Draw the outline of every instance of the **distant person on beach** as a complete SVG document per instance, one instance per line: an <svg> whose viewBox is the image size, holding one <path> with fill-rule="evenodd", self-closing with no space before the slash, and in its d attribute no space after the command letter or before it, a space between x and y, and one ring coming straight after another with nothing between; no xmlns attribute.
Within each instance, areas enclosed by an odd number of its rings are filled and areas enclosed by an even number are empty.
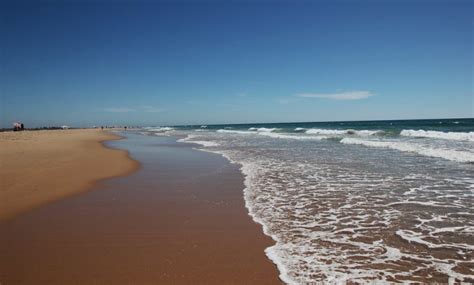
<svg viewBox="0 0 474 285"><path fill-rule="evenodd" d="M105 129L103 128L105 127L101 126L101 130Z"/></svg>
<svg viewBox="0 0 474 285"><path fill-rule="evenodd" d="M24 129L24 125L25 124L21 123L20 127L23 132Z"/></svg>
<svg viewBox="0 0 474 285"><path fill-rule="evenodd" d="M14 123L13 124L13 131L20 131L21 129L21 124L17 122L16 122Z"/></svg>

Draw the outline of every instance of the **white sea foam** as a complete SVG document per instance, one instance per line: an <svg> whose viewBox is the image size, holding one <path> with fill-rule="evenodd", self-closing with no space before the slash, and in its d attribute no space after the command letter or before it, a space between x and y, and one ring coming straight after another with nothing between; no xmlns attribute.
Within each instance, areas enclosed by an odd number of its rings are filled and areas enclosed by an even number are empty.
<svg viewBox="0 0 474 285"><path fill-rule="evenodd" d="M162 132L173 131L174 129L175 128L167 127L148 127L144 129L148 130L146 131L155 132Z"/></svg>
<svg viewBox="0 0 474 285"><path fill-rule="evenodd" d="M212 141L196 140L197 136L193 135L188 135L187 137L180 139L177 140L177 142L193 143L201 145L205 147L215 147L220 145L216 142Z"/></svg>
<svg viewBox="0 0 474 285"><path fill-rule="evenodd" d="M260 135L274 138L283 139L303 140L318 140L327 139L327 137L325 136L308 136L294 135L278 133L266 132L262 132L258 134Z"/></svg>
<svg viewBox="0 0 474 285"><path fill-rule="evenodd" d="M255 130L223 130L215 132L192 132L184 141L211 142L215 146L198 149L221 154L234 163L239 163L245 178L244 201L254 221L261 224L266 235L271 236L276 243L265 250L266 255L277 265L282 281L289 284L343 284L350 282L365 284L384 284L397 279L414 282L426 277L429 283L439 281L430 277L442 275L452 281L470 280L470 274L462 273L456 268L466 262L474 245L470 242L474 229L472 222L472 178L468 177L471 164L453 164L443 160L431 165L419 157L377 149L368 149L361 147L347 147L333 141L317 141L322 135L317 136L301 133L259 132ZM442 248L452 254L440 257L433 254L431 248ZM292 143L290 139L298 140L303 137L314 139L314 143ZM361 141L390 142L390 139L379 140L356 137L350 137ZM402 142L425 148L414 139L405 138ZM446 144L434 144L435 148Z"/></svg>
<svg viewBox="0 0 474 285"><path fill-rule="evenodd" d="M221 133L238 134L243 134L247 135L252 134L256 134L274 138L286 139L303 140L316 140L329 139L334 138L335 135L343 135L368 136L372 136L380 133L383 131L373 130L337 130L315 129L311 129L307 130L303 128L294 129L300 131L306 130L304 134L276 133L277 128L258 128L252 127L247 130L238 130L220 129L215 132Z"/></svg>
<svg viewBox="0 0 474 285"><path fill-rule="evenodd" d="M264 132L272 132L277 130L277 128L267 128L263 127L259 128L252 127L247 130L251 131Z"/></svg>
<svg viewBox="0 0 474 285"><path fill-rule="evenodd" d="M371 136L380 135L384 134L384 131L380 130L348 130L348 134L354 134L360 136Z"/></svg>
<svg viewBox="0 0 474 285"><path fill-rule="evenodd" d="M215 142L209 141L202 141L194 140L190 140L186 142L192 143L199 144L205 147L214 147L219 146L219 144Z"/></svg>
<svg viewBox="0 0 474 285"><path fill-rule="evenodd" d="M464 141L469 141L474 142L474 132L445 132L435 131L415 130L402 130L400 134L402 136L412 137L429 138L449 140Z"/></svg>
<svg viewBox="0 0 474 285"><path fill-rule="evenodd" d="M340 143L347 144L354 144L368 146L368 147L385 148L397 150L405 152L410 152L415 153L426 156L441 158L453 161L462 162L466 162L470 163L474 162L474 153L466 151L448 149L434 148L429 147L422 145L410 142L392 141L382 141L368 140L353 138L343 138Z"/></svg>
<svg viewBox="0 0 474 285"><path fill-rule="evenodd" d="M348 129L344 130L328 129L318 129L314 128L312 129L308 129L305 134L322 135L346 135L367 136L371 136L381 134L384 132L380 130L358 130Z"/></svg>
<svg viewBox="0 0 474 285"><path fill-rule="evenodd" d="M230 130L222 129L216 131L216 132L221 133L235 134L252 135L258 135L263 136L280 139L304 140L320 140L329 138L326 136L317 136L319 137L312 136L296 135L280 133L274 133L273 131L277 129L273 129L259 128L260 129L252 128L255 130L260 130L258 131L249 130L251 131L234 130Z"/></svg>
<svg viewBox="0 0 474 285"><path fill-rule="evenodd" d="M262 225L265 234L272 237L276 244L266 249L265 253L277 266L280 272L280 277L286 284L316 284L323 280L329 284L336 284L352 281L363 283L386 284L385 277L391 273L382 269L371 269L363 264L379 264L389 266L407 258L418 261L421 266L404 272L394 273L408 278L419 269L429 266L447 275L463 280L465 276L454 271L455 262L450 266L445 266L446 261L420 255L402 252L397 248L389 246L382 240L367 243L352 240L358 236L363 236L364 230L370 235L380 226L367 226L366 220L370 220L376 217L381 218L367 209L358 209L357 204L352 204L351 199L357 199L363 201L363 197L358 195L353 196L349 195L345 205L339 208L328 205L329 209L324 207L314 214L310 209L311 201L315 197L305 193L303 184L298 189L291 183L283 181L284 185L275 184L278 178L268 181L267 172L286 171L283 167L270 162L271 168L267 169L261 166L269 163L243 160L241 169L245 176L245 184L244 195L246 207L254 220ZM391 226L391 220L396 218L400 213L396 211L384 210L383 221L378 222L386 226ZM436 248L452 248L464 250L470 250L472 246L465 244L428 244ZM347 189L333 189L338 193L345 193L355 186L360 187L357 182L362 182L365 178L356 179L357 175L351 177L356 183ZM322 247L313 241L342 245L341 249L337 249ZM369 260L369 263L347 262L351 255ZM351 217L345 228L335 230L345 217ZM418 238L419 244L428 245L420 235L412 231ZM324 191L317 196L328 197L319 201L331 199L332 195L327 196ZM282 185L286 191L282 192L277 191ZM459 229L445 228L446 231ZM296 168L295 173L302 170ZM288 217L286 211L292 213Z"/></svg>
<svg viewBox="0 0 474 285"><path fill-rule="evenodd" d="M388 206L407 205L417 205L421 206L438 207L443 207L447 208L456 207L455 205L448 204L444 203L446 202L442 203L430 201L426 202L418 201L399 201L401 202L396 202L388 204ZM413 193L414 192L410 193L405 193L408 195Z"/></svg>
<svg viewBox="0 0 474 285"><path fill-rule="evenodd" d="M397 230L396 233L399 236L410 243L416 243L421 244L430 248L452 248L466 250L474 250L474 246L469 244L462 243L452 244L448 243L436 244L427 240L425 240L423 234L408 230ZM451 227L448 232L453 232L460 227ZM428 237L433 237L433 232L432 234ZM439 231L435 232L439 234Z"/></svg>
<svg viewBox="0 0 474 285"><path fill-rule="evenodd" d="M224 129L220 129L215 132L221 133L238 134L255 134L255 132L251 131L234 130Z"/></svg>
<svg viewBox="0 0 474 285"><path fill-rule="evenodd" d="M322 129L318 129L312 128L314 129L309 129L305 132L306 134L323 135L342 135L347 134L346 130L340 130Z"/></svg>

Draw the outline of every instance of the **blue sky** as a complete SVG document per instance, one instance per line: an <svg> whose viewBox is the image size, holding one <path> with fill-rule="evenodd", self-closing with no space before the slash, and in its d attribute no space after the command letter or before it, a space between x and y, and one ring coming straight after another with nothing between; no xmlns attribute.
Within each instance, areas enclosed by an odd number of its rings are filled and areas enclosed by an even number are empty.
<svg viewBox="0 0 474 285"><path fill-rule="evenodd" d="M77 1L53 2L1 1L0 101L1 125L8 128L17 119L28 126L59 125L85 126L107 124L150 125L351 120L474 117L473 86L473 1L410 1L249 1L135 2L117 1L85 2Z"/></svg>

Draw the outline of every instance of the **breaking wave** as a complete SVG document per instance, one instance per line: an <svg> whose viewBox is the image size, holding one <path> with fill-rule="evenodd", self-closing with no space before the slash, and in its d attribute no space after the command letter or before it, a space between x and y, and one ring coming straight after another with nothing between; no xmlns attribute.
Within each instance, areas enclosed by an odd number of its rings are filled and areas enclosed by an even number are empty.
<svg viewBox="0 0 474 285"><path fill-rule="evenodd" d="M197 140L197 136L193 135L188 135L187 137L180 139L177 140L177 142L181 142L198 144L205 147L216 147L220 145L218 143L213 141Z"/></svg>
<svg viewBox="0 0 474 285"><path fill-rule="evenodd" d="M306 130L305 134L322 135L347 135L366 136L370 136L379 135L384 133L384 131L380 130L357 130L349 129L345 130L327 129L319 129L314 128Z"/></svg>
<svg viewBox="0 0 474 285"><path fill-rule="evenodd" d="M223 133L238 134L255 134L255 132L251 131L234 130L224 129L220 129L215 132L219 133Z"/></svg>
<svg viewBox="0 0 474 285"><path fill-rule="evenodd" d="M252 127L247 130L251 131L264 132L272 132L277 130L277 128L267 128L263 127L259 128Z"/></svg>
<svg viewBox="0 0 474 285"><path fill-rule="evenodd" d="M349 144L362 145L370 147L383 148L392 149L404 152L410 152L419 154L425 156L447 159L452 161L474 163L474 153L464 151L448 149L434 148L415 143L399 141L382 141L366 140L354 138L342 138L341 143L345 144Z"/></svg>
<svg viewBox="0 0 474 285"><path fill-rule="evenodd" d="M234 134L249 135L258 135L263 136L280 139L304 140L319 140L326 139L329 137L323 136L317 136L319 137L311 136L294 135L287 133L277 133L273 132L277 129L257 128L250 128L249 131L236 130L220 129L215 132L220 133Z"/></svg>
<svg viewBox="0 0 474 285"><path fill-rule="evenodd" d="M154 132L164 132L176 130L174 128L170 127L149 127L147 128L143 128L146 129L147 131Z"/></svg>
<svg viewBox="0 0 474 285"><path fill-rule="evenodd" d="M474 132L447 132L435 131L415 130L402 130L400 133L401 136L412 137L427 138L442 139L446 140L469 141L474 142Z"/></svg>

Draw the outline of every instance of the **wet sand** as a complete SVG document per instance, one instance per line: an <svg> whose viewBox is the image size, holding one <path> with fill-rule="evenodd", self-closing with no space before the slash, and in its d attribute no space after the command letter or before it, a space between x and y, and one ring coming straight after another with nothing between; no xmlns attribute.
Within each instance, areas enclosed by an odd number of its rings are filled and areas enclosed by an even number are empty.
<svg viewBox="0 0 474 285"><path fill-rule="evenodd" d="M236 165L229 164L222 156L194 150L187 144L177 143L171 138L130 135L127 140L115 141L109 145L130 150L131 156L142 163L142 168L130 176L111 179L98 184L94 190L47 205L16 217L0 225L0 284L7 284L280 284L277 268L265 257L264 249L274 243L263 234L260 225L253 222L247 213L242 196L243 178Z"/></svg>
<svg viewBox="0 0 474 285"><path fill-rule="evenodd" d="M120 138L119 136L99 130L84 129L80 130L57 130L10 132L0 132L0 223L16 215L47 203L90 189L97 180L126 174L137 169L138 163L128 158L127 151L107 149L101 143L106 140L115 140Z"/></svg>

